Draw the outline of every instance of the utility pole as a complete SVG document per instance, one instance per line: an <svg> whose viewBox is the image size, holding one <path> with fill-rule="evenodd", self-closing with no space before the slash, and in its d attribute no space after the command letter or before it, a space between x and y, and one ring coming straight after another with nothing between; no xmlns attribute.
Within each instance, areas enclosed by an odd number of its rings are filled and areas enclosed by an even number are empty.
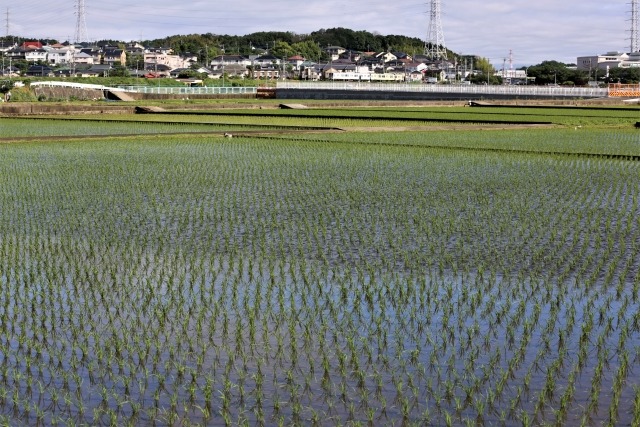
<svg viewBox="0 0 640 427"><path fill-rule="evenodd" d="M510 66L509 67L509 82L511 85L512 81L512 80L515 76L515 74L513 70L513 53L512 49L510 49L509 54L509 62Z"/></svg>
<svg viewBox="0 0 640 427"><path fill-rule="evenodd" d="M225 85L225 83L224 68L225 68L224 55L225 52L224 43L221 48L222 56L221 54L222 64L222 87L226 86Z"/></svg>
<svg viewBox="0 0 640 427"><path fill-rule="evenodd" d="M9 9L7 6L6 13L6 36L8 39L10 27L10 14Z"/></svg>

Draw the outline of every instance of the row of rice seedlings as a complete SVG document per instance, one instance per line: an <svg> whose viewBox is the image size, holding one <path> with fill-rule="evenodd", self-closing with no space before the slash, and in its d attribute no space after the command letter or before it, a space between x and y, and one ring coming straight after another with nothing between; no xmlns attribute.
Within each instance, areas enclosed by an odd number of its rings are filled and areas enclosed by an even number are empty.
<svg viewBox="0 0 640 427"><path fill-rule="evenodd" d="M432 147L451 147L475 149L552 153L612 155L636 157L640 155L640 134L633 129L621 130L590 130L536 129L516 130L501 130L480 132L459 130L455 132L445 131L423 132L366 132L316 135L312 134L308 135L282 136L286 138L301 140L311 140L329 142L333 141L338 142L395 145L408 145Z"/></svg>
<svg viewBox="0 0 640 427"><path fill-rule="evenodd" d="M345 108L316 108L292 110L283 109L262 110L252 109L228 111L229 110L199 111L198 115L216 114L229 115L264 116L281 117L292 116L362 118L374 117L378 119L399 119L403 118L454 121L474 121L481 122L490 121L513 122L552 122L558 124L573 126L583 125L612 126L627 125L638 117L639 109L574 109L504 108L435 107L401 108L391 107L379 108L356 108L349 107Z"/></svg>
<svg viewBox="0 0 640 427"><path fill-rule="evenodd" d="M249 129L249 127L238 125L230 126L223 123L217 124L175 123L160 123L156 122L148 123L141 121L106 121L88 120L18 119L1 118L0 123L2 131L1 137L5 138L16 137L72 136L83 136L131 134L150 134L202 132L214 132L218 129L233 130Z"/></svg>
<svg viewBox="0 0 640 427"><path fill-rule="evenodd" d="M605 412L612 423L629 421L638 414L619 410L637 396L630 373L639 361L638 244L638 166L624 162L458 154L389 147L348 147L247 140L241 142L169 141L120 143L4 147L2 205L0 257L5 268L2 275L1 315L0 412L11 420L27 423L228 423L385 423L445 424L514 422L539 423L582 419L596 423ZM588 401L579 391L594 390Z"/></svg>
<svg viewBox="0 0 640 427"><path fill-rule="evenodd" d="M373 127L393 128L397 127L434 126L441 125L443 122L424 121L388 119L383 118L360 118L347 115L343 118L335 117L325 117L321 114L307 117L289 117L285 115L275 114L260 116L248 114L244 115L186 115L154 114L152 115L120 116L123 118L129 117L133 120L150 121L162 121L178 123L200 123L246 125L256 125L280 127L313 127L336 128ZM119 116L114 116L113 119Z"/></svg>

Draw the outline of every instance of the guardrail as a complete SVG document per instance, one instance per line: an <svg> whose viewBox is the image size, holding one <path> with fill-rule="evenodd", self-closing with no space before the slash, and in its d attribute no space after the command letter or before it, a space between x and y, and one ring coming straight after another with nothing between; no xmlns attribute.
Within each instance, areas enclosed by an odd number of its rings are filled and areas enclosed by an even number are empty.
<svg viewBox="0 0 640 427"><path fill-rule="evenodd" d="M186 95L233 95L256 94L258 89L255 87L171 87L149 86L119 86L119 88L129 92L152 94Z"/></svg>
<svg viewBox="0 0 640 427"><path fill-rule="evenodd" d="M526 96L567 97L577 98L582 97L589 98L608 97L609 92L606 88L538 86L528 85L449 85L414 83L406 83L392 84L361 82L277 82L277 89L324 90L365 91L382 91L424 93L450 93L476 95L493 95Z"/></svg>
<svg viewBox="0 0 640 427"><path fill-rule="evenodd" d="M45 87L54 88L58 87L76 89L81 89L104 90L121 90L123 89L108 87L103 85L80 83L73 82L53 81L40 81L38 82L31 82L30 85L32 87Z"/></svg>

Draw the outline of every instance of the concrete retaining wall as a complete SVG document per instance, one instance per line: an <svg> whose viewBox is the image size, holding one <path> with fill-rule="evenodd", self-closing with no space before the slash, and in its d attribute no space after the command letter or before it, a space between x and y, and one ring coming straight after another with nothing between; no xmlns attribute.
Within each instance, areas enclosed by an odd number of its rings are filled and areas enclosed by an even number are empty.
<svg viewBox="0 0 640 427"><path fill-rule="evenodd" d="M116 105L105 103L105 105L83 105L48 103L15 103L4 103L0 104L0 115L16 116L23 115L55 115L78 114L133 114L135 111L135 106L131 104L122 104Z"/></svg>
<svg viewBox="0 0 640 427"><path fill-rule="evenodd" d="M513 95L495 94L496 95L429 92L406 92L392 91L342 90L306 89L293 89L277 88L276 93L277 99L304 99L327 100L378 100L431 101L466 101L473 100L477 101L488 100L512 100L516 99L529 100L567 100L572 98L564 96L560 97L548 96L524 96L514 97Z"/></svg>

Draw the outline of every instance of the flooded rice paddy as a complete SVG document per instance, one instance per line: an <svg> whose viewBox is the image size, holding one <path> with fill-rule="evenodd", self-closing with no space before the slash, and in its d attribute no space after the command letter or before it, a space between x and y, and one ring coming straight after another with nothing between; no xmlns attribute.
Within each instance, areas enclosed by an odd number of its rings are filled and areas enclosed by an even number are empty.
<svg viewBox="0 0 640 427"><path fill-rule="evenodd" d="M0 147L0 421L13 425L239 425L535 425L539 424L628 425L640 422L640 162L613 159L524 153L516 154L431 148L255 139L163 136L107 141L10 144Z"/></svg>

